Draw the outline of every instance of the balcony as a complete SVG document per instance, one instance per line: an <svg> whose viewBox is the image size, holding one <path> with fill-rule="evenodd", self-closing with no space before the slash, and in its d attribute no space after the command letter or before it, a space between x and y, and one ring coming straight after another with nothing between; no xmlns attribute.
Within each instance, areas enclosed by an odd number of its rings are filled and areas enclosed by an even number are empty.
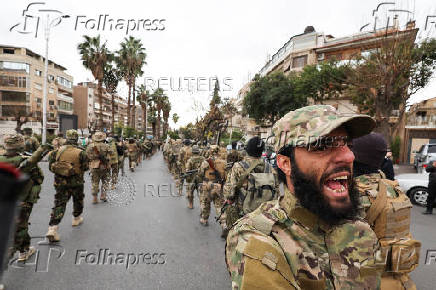
<svg viewBox="0 0 436 290"><path fill-rule="evenodd" d="M67 95L63 94L58 94L57 97L58 100L60 100L70 103L74 103L74 99L71 97Z"/></svg>
<svg viewBox="0 0 436 290"><path fill-rule="evenodd" d="M406 128L436 128L436 115L430 115L432 116L427 116L423 117L419 116L409 116L407 120Z"/></svg>

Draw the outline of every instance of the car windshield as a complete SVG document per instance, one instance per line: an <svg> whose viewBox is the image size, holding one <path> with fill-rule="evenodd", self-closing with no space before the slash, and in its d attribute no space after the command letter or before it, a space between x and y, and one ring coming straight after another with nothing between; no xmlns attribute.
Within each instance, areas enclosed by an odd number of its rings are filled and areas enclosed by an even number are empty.
<svg viewBox="0 0 436 290"><path fill-rule="evenodd" d="M429 145L428 152L429 153L436 153L436 145L431 145L430 147Z"/></svg>

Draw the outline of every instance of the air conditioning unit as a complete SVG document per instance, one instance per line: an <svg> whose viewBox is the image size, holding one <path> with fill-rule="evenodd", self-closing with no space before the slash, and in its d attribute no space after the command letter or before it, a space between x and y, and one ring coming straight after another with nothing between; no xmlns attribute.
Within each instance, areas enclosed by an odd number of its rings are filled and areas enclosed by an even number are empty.
<svg viewBox="0 0 436 290"><path fill-rule="evenodd" d="M325 54L323 53L321 53L317 55L318 62L319 61L321 61L325 59Z"/></svg>

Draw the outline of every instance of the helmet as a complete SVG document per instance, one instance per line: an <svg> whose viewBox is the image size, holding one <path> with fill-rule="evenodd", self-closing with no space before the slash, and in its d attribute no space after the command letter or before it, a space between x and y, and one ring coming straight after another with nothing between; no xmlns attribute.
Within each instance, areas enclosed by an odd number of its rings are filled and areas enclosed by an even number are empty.
<svg viewBox="0 0 436 290"><path fill-rule="evenodd" d="M73 141L77 141L79 136L78 137L78 132L76 130L72 129L66 131L66 139L69 140Z"/></svg>
<svg viewBox="0 0 436 290"><path fill-rule="evenodd" d="M26 135L31 135L33 132L32 128L28 127L24 128L23 129L23 133Z"/></svg>
<svg viewBox="0 0 436 290"><path fill-rule="evenodd" d="M5 147L6 150L15 150L22 151L24 148L24 137L20 134L9 134L11 135L6 135L4 139Z"/></svg>
<svg viewBox="0 0 436 290"><path fill-rule="evenodd" d="M199 154L200 152L198 145L194 145L192 148L192 153L195 154Z"/></svg>
<svg viewBox="0 0 436 290"><path fill-rule="evenodd" d="M93 135L92 140L95 142L101 142L105 140L106 138L106 134L104 132L98 131Z"/></svg>

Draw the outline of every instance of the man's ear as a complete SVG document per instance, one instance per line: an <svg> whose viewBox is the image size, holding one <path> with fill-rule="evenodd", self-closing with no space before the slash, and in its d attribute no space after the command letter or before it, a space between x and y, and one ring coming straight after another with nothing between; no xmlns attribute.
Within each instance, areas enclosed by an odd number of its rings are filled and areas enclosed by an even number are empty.
<svg viewBox="0 0 436 290"><path fill-rule="evenodd" d="M283 172L286 176L290 176L291 174L291 168L290 157L284 155L278 154L277 157L277 165Z"/></svg>

